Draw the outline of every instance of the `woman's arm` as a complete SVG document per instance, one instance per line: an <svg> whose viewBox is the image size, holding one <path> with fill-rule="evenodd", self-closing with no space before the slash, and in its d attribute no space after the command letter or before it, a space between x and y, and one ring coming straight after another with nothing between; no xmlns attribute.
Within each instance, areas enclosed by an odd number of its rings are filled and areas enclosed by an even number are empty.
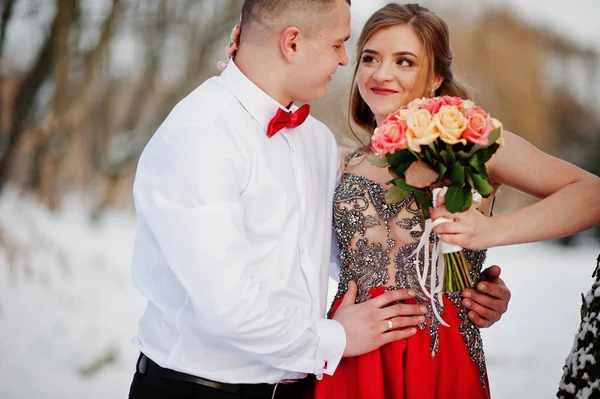
<svg viewBox="0 0 600 399"><path fill-rule="evenodd" d="M496 246L547 240L574 234L600 224L600 178L579 168L574 165L544 153L525 140L510 132L505 132L505 146L496 153L489 162L488 170L493 185L506 185L541 199L541 201L505 215L488 218L473 209L462 214L449 214L445 208L436 209L432 214L433 219L444 216L456 219L453 223L442 224L433 230L437 233L443 234L441 238L445 242L457 244L467 248L480 249Z"/></svg>

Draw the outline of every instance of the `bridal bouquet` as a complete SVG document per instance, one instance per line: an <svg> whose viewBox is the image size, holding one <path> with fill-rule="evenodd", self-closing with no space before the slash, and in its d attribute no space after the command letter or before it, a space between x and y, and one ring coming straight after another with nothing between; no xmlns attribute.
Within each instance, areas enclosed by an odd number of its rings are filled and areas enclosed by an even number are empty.
<svg viewBox="0 0 600 399"><path fill-rule="evenodd" d="M387 167L394 178L390 183L394 186L386 193L386 202L398 203L412 194L422 212L421 225L424 232L418 251L423 249L429 258L429 234L435 225L450 221L446 219L437 219L434 224L429 218L429 209L440 205L442 200L450 213L467 211L472 205L478 205L482 197L488 197L493 191L487 173L485 164L503 143L501 123L471 101L456 97L443 96L439 97L417 99L389 115L375 131L371 141L372 153L368 158L371 163L379 167ZM431 294L461 290L472 285L469 269L462 248L441 243L439 254L433 249L431 270L437 269L439 284L432 277L431 284Z"/></svg>

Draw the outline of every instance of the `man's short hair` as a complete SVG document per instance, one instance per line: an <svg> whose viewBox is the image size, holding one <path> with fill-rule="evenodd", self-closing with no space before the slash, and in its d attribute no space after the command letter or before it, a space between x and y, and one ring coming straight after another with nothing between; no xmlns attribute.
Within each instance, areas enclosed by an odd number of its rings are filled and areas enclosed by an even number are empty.
<svg viewBox="0 0 600 399"><path fill-rule="evenodd" d="M310 36L315 33L318 29L323 27L323 21L330 17L334 6L337 0L245 0L242 7L241 20L242 32L242 40L248 40L253 41L258 38L267 31L275 31L289 25L297 26ZM346 0L349 6L352 0Z"/></svg>

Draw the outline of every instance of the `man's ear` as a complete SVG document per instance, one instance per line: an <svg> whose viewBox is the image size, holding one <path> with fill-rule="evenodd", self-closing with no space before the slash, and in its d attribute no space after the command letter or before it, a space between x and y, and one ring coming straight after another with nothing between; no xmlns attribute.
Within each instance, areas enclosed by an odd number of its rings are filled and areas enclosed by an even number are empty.
<svg viewBox="0 0 600 399"><path fill-rule="evenodd" d="M294 26L289 26L282 31L280 35L280 50L284 58L290 63L294 63L300 47L302 40L302 33L300 29Z"/></svg>

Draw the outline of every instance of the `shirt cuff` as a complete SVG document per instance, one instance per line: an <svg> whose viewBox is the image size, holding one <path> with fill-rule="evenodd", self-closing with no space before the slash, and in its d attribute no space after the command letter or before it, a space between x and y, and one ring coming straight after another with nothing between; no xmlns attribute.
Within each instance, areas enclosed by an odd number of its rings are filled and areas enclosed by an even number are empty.
<svg viewBox="0 0 600 399"><path fill-rule="evenodd" d="M319 343L317 349L316 355L315 376L320 380L323 374L333 375L343 355L346 344L346 335L343 326L338 322L334 320L324 319L320 319L316 321L316 330L319 337Z"/></svg>

